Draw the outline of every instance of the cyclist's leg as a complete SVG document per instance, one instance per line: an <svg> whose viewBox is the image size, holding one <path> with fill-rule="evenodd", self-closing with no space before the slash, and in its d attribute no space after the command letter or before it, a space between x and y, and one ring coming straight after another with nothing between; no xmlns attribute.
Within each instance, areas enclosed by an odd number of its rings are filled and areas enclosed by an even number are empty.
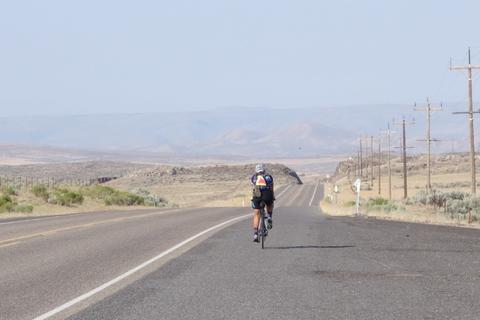
<svg viewBox="0 0 480 320"><path fill-rule="evenodd" d="M260 218L260 209L254 209L253 212L253 217L252 226L255 231L258 231L258 229Z"/></svg>
<svg viewBox="0 0 480 320"><path fill-rule="evenodd" d="M271 203L267 204L267 212L270 217L273 213L274 205L273 200Z"/></svg>
<svg viewBox="0 0 480 320"><path fill-rule="evenodd" d="M274 202L272 201L268 201L266 204L267 211L268 223L268 227L270 230L273 226L273 214Z"/></svg>
<svg viewBox="0 0 480 320"><path fill-rule="evenodd" d="M273 212L273 210L274 196L272 191L264 191L266 192L262 193L262 197L266 206L266 210L268 215L271 216Z"/></svg>
<svg viewBox="0 0 480 320"><path fill-rule="evenodd" d="M252 222L252 226L254 233L254 240L255 242L258 238L258 231L260 219L260 200L258 199L252 199L253 217Z"/></svg>

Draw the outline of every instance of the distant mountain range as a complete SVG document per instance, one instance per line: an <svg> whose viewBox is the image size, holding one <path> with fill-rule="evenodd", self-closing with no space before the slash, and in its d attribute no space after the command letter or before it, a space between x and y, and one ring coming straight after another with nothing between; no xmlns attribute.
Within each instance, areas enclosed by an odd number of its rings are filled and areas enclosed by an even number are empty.
<svg viewBox="0 0 480 320"><path fill-rule="evenodd" d="M418 120L416 125L409 127L408 135L410 143L422 150L422 144L415 140L424 138L424 114L413 112L412 106L398 105L376 105L327 108L272 109L268 108L236 108L220 109L201 112L180 112L141 114L117 114L62 116L0 117L0 143L45 146L106 152L143 152L195 156L207 155L244 156L257 155L262 152L271 156L301 157L352 152L357 149L359 135L378 135L394 117L399 121L404 115L408 120L414 117ZM434 146L440 151L449 151L453 145L448 141L457 140L456 149L466 148L466 116L453 116L449 109L432 116L432 135L446 142Z"/></svg>

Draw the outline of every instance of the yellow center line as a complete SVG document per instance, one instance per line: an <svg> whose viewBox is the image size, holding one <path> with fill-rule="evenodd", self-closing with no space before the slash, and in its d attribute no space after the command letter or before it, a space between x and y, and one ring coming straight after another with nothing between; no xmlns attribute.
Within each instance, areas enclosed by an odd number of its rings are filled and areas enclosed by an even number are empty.
<svg viewBox="0 0 480 320"><path fill-rule="evenodd" d="M38 232L17 237L3 240L0 241L0 247L4 247L8 245L13 245L12 243L34 238L42 236L48 236L59 232L68 231L76 229L85 228L96 226L109 223L121 222L123 221L142 218L157 215L167 214L176 210L165 210L167 211L156 212L138 215L111 219L94 222L87 223L60 228Z"/></svg>

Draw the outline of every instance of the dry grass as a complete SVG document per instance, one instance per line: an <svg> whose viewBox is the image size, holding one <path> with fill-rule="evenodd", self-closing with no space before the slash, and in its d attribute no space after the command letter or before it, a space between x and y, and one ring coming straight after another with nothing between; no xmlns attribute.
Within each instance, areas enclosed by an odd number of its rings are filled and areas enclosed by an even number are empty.
<svg viewBox="0 0 480 320"><path fill-rule="evenodd" d="M242 206L242 201L250 195L251 191L248 181L215 181L217 182L199 183L194 182L176 183L165 185L159 184L149 189L154 193L161 195L170 203L183 207L195 207Z"/></svg>
<svg viewBox="0 0 480 320"><path fill-rule="evenodd" d="M123 190L134 190L138 188L143 188L167 200L170 205L181 207L195 207L242 206L248 206L251 196L251 187L250 178L254 171L254 165L248 165L197 167L179 167L174 170L170 168L147 169L138 171L120 179L109 182L110 186ZM286 173L287 167L277 164L269 164L266 169L274 176L276 187L289 183L296 182L296 179Z"/></svg>
<svg viewBox="0 0 480 320"><path fill-rule="evenodd" d="M431 224L435 225L456 226L480 229L480 224L470 224L465 220L450 219L449 217L424 210L409 210L405 211L394 211L390 212L372 211L361 214L367 217L373 217L379 219L395 221L419 223ZM350 207L348 208L322 201L321 204L322 211L327 214L333 216L353 216L355 212L355 207Z"/></svg>
<svg viewBox="0 0 480 320"><path fill-rule="evenodd" d="M469 182L470 176L468 173L453 173L449 174L432 175L432 184L434 188L436 184L444 186L437 189L445 191L458 191L469 192L470 190ZM351 190L350 183L346 177L342 177L334 182L325 184L325 193L334 196L333 187L337 183L340 193L337 195L339 204L344 204L355 199L355 193ZM379 194L378 185L378 180L374 180L374 186L370 190L364 188L361 192L362 198L373 198L377 197L388 198L388 176L382 176L381 186L381 191ZM407 192L409 196L413 196L421 190L425 190L426 180L426 175L417 174L408 177L408 187ZM403 185L403 178L399 176L392 176L392 200L399 200L403 199L404 192ZM457 185L454 187L449 187L446 185ZM362 186L366 186L365 182Z"/></svg>

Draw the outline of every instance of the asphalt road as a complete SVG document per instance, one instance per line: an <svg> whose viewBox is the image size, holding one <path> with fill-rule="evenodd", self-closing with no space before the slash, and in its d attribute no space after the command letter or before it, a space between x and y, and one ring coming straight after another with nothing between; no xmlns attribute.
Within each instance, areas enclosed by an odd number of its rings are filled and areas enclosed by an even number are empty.
<svg viewBox="0 0 480 320"><path fill-rule="evenodd" d="M100 293L58 314L53 318L88 319L414 319L479 319L480 273L480 231L467 229L383 221L360 218L333 218L322 215L317 206L322 194L322 188L311 185L291 186L278 201L273 228L268 238L266 251L251 242L250 220L241 220L224 228L178 253L121 282L118 287ZM54 308L111 279L192 235L223 221L245 214L246 209L220 209L186 210L164 213L122 213L110 213L99 219L117 219L124 216L130 219L89 225L91 217L51 218L58 231L41 236L19 239L17 244L2 247L2 239L19 238L26 234L38 233L44 226L37 228L29 224L48 223L36 221L0 225L0 319L30 319ZM66 229L69 225L87 225L78 228Z"/></svg>
<svg viewBox="0 0 480 320"><path fill-rule="evenodd" d="M250 212L250 208L202 208L204 209L148 210L80 214L30 219L0 220L0 319L31 319L40 316L136 267L190 237L215 225ZM157 268L170 259L181 253L211 234L206 234L133 274L86 300L74 305L55 317L61 319L110 294Z"/></svg>

